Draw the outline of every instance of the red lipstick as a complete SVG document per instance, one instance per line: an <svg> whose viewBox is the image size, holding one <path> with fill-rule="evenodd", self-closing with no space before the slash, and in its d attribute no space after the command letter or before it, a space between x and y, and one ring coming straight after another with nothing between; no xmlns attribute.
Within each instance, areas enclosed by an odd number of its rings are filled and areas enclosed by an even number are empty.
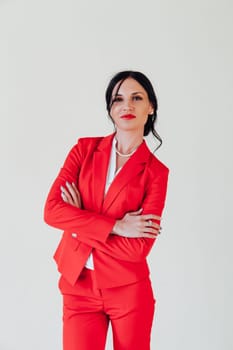
<svg viewBox="0 0 233 350"><path fill-rule="evenodd" d="M123 119L127 119L127 120L131 119L135 119L137 117L135 115L131 114L127 114L120 117Z"/></svg>

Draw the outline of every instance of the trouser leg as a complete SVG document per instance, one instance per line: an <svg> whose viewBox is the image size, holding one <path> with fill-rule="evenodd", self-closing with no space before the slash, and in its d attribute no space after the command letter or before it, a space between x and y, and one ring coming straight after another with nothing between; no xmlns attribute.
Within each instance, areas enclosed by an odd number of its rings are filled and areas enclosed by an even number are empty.
<svg viewBox="0 0 233 350"><path fill-rule="evenodd" d="M63 298L64 303L63 310L63 350L105 350L105 345L108 326L108 318L99 308L99 304L94 300L89 299L91 298L69 295L64 295Z"/></svg>
<svg viewBox="0 0 233 350"><path fill-rule="evenodd" d="M117 288L111 292L115 293L115 301L114 308L109 307L109 314L111 321L113 334L114 350L150 350L150 338L154 312L155 301L151 287L151 283L149 279L145 279L134 284Z"/></svg>
<svg viewBox="0 0 233 350"><path fill-rule="evenodd" d="M63 350L104 350L106 339L109 319L103 309L103 302L100 291L96 287L94 273L89 270L84 269L75 286L71 286L62 276L59 283L59 287L63 296Z"/></svg>

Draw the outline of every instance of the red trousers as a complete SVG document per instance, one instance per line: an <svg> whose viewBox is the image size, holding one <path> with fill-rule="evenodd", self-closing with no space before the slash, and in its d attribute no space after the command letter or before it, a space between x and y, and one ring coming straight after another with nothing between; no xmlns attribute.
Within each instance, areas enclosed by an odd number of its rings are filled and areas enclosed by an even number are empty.
<svg viewBox="0 0 233 350"><path fill-rule="evenodd" d="M113 288L103 289L98 289L95 280L95 272L91 270L84 268L75 286L71 286L63 277L60 278L59 287L63 296L63 350L104 350L105 346L108 327L110 321L112 328L114 350L150 350L150 336L154 312L155 300L153 296L150 279L146 278L133 284Z"/></svg>

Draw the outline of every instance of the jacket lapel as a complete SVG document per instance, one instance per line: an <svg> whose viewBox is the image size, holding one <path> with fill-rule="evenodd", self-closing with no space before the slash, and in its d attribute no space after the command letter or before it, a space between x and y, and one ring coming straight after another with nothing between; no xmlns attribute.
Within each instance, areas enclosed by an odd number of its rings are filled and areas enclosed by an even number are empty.
<svg viewBox="0 0 233 350"><path fill-rule="evenodd" d="M102 212L104 213L112 204L119 194L127 184L145 168L145 163L147 163L150 156L150 152L144 140L143 142L136 151L125 164L118 174L114 179L104 199ZM105 186L106 177L103 185Z"/></svg>
<svg viewBox="0 0 233 350"><path fill-rule="evenodd" d="M104 197L104 193L106 180L110 155L111 152L112 140L115 134L111 134L111 135L104 137L100 142L97 148L94 152L93 157L92 169L93 173L93 203L95 208L97 212L101 211L102 206Z"/></svg>

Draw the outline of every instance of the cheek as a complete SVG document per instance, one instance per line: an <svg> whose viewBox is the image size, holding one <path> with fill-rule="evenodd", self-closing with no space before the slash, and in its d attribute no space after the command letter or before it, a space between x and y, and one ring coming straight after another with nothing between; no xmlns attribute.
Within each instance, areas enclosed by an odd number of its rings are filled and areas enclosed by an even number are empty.
<svg viewBox="0 0 233 350"><path fill-rule="evenodd" d="M118 114L120 109L119 106L113 106L110 111L110 114L113 120Z"/></svg>
<svg viewBox="0 0 233 350"><path fill-rule="evenodd" d="M145 126L146 122L147 124L148 116L145 116L145 117L142 122L143 126Z"/></svg>
<svg viewBox="0 0 233 350"><path fill-rule="evenodd" d="M150 110L146 109L145 108L143 115L144 113L144 117L145 123L146 123L148 119L148 115L150 114Z"/></svg>
<svg viewBox="0 0 233 350"><path fill-rule="evenodd" d="M146 107L141 109L141 114L145 120L146 122L149 114L150 114L150 110Z"/></svg>

